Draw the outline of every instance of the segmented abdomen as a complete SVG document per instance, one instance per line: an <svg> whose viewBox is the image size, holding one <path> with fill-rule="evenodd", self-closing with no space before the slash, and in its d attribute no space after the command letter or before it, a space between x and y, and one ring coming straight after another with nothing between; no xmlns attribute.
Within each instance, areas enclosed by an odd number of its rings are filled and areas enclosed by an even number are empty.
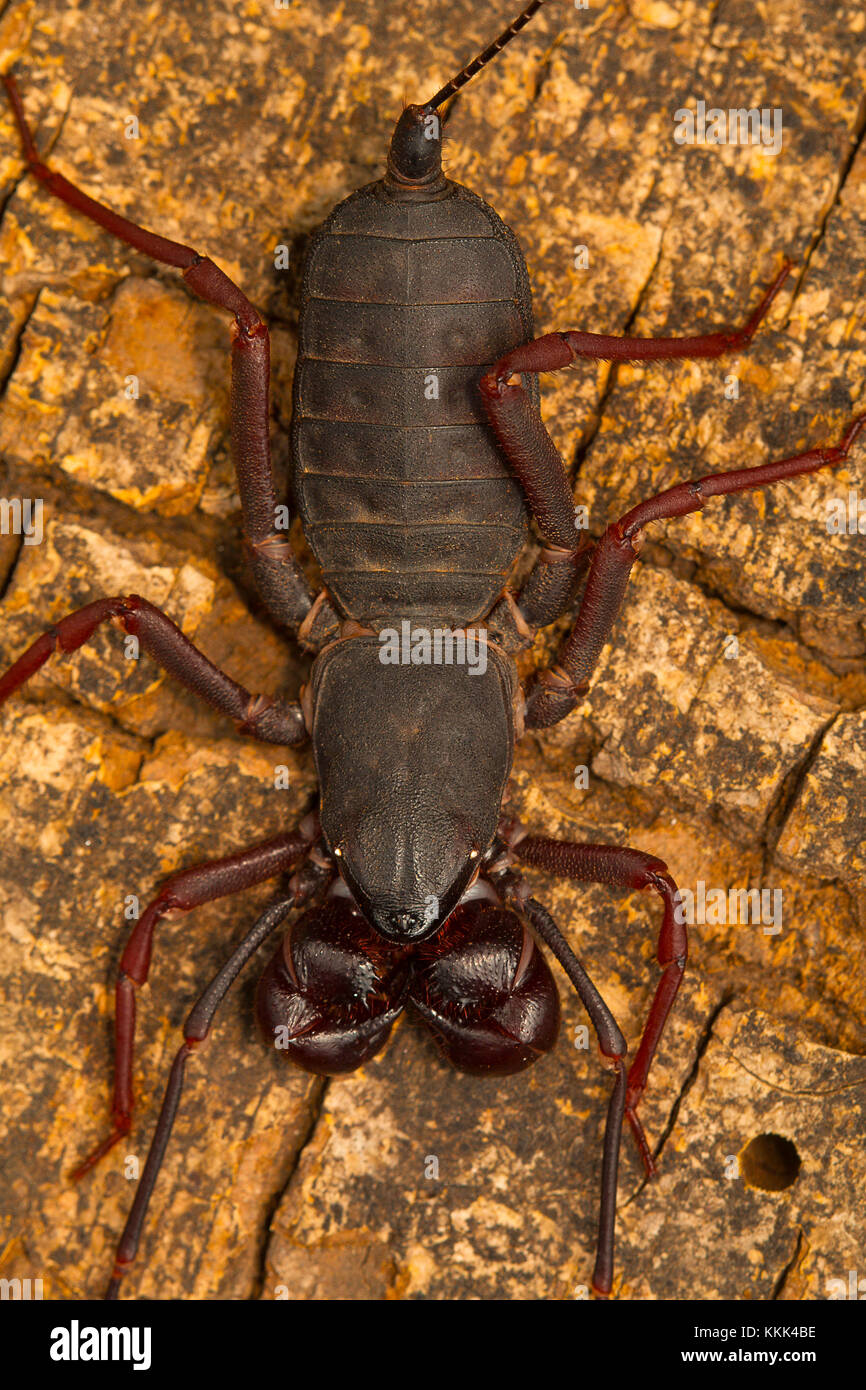
<svg viewBox="0 0 866 1390"><path fill-rule="evenodd" d="M379 183L365 187L338 206L312 241L305 269L292 425L295 493L308 542L322 567L326 586L346 615L376 626L402 616L461 625L482 616L493 603L526 537L526 514L520 489L508 471L481 409L478 382L484 368L533 333L529 279L516 239L489 206L459 185L450 184L448 197L435 201L394 201Z"/></svg>

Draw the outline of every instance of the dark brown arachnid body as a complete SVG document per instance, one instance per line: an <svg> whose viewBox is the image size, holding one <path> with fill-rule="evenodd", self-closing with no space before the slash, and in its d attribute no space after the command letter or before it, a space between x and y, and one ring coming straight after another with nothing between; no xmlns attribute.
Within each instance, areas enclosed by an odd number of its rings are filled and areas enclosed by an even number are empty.
<svg viewBox="0 0 866 1390"><path fill-rule="evenodd" d="M312 594L283 530L277 530L268 436L269 343L267 327L246 297L210 259L135 225L96 202L39 160L14 78L5 79L30 171L49 192L140 252L180 270L191 292L232 314L232 441L248 551L258 587L273 618L315 655L310 681L296 702L251 694L210 662L162 612L138 595L101 598L70 614L37 640L0 679L2 703L54 654L78 649L106 619L120 624L164 669L255 738L288 746L312 739L321 801L296 827L229 857L173 874L137 921L121 961L116 994L116 1055L112 1131L78 1170L79 1177L131 1129L135 991L147 980L154 930L160 919L287 872L292 875L190 1013L108 1289L113 1298L132 1261L180 1097L185 1062L206 1037L217 1006L250 955L289 916L292 924L259 983L257 1012L266 1037L282 1029L293 1061L325 1075L354 1070L382 1047L403 1008L423 1018L450 1063L471 1073L505 1074L522 1069L554 1045L560 1013L557 992L537 937L552 951L581 997L613 1077L604 1148L595 1291L605 1297L612 1288L617 1167L623 1121L627 1119L649 1174L654 1166L637 1108L686 964L687 938L677 912L676 887L663 861L634 849L542 839L501 814L516 742L525 730L551 727L576 707L615 621L647 522L699 511L713 496L763 487L843 462L866 417L854 419L841 441L782 461L688 481L635 506L592 546L575 546L573 503L564 468L539 415L537 375L580 359L637 360L714 356L746 348L791 267L786 263L741 329L691 338L638 340L567 331L535 339L527 268L515 237L486 203L442 174L439 109L517 33L543 3L533 0L493 44L425 104L407 106L393 131L385 176L340 203L311 242L304 275L292 431L293 488L309 543L322 568L324 588ZM633 1061L617 1023L543 905L528 895L520 864L580 881L654 892L662 912L657 954L662 973ZM577 617L553 664L522 690L512 655L577 602ZM383 634L408 622L416 632L453 643L452 660L383 661ZM535 567L518 593L504 588L532 517L543 541ZM472 624L480 624L484 662L469 663ZM432 372L440 387L432 401L423 387Z"/></svg>

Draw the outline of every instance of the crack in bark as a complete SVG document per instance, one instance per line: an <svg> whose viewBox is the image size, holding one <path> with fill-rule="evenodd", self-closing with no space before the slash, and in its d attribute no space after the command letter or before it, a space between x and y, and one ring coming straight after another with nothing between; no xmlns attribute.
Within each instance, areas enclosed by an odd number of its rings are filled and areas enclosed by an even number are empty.
<svg viewBox="0 0 866 1390"><path fill-rule="evenodd" d="M745 1064L732 1049L728 1048L728 1055L742 1071L768 1089L789 1097L802 1097L815 1100L824 1099L866 1086L866 1073L860 1078L826 1090L787 1088L760 1075ZM836 1056L840 1050L826 1048L827 1051L833 1051ZM855 1054L841 1054L846 1056Z"/></svg>
<svg viewBox="0 0 866 1390"><path fill-rule="evenodd" d="M836 712L818 729L810 743L802 760L786 773L769 807L765 820L765 832L762 844L762 856L759 883L763 887L767 872L788 819L805 781L818 756L826 735L840 717L840 712Z"/></svg>
<svg viewBox="0 0 866 1390"><path fill-rule="evenodd" d="M600 394L589 432L577 446L569 473L573 487L579 478L583 464L599 432L607 403L615 388L618 378L618 364L612 363L604 386ZM622 330L622 337L628 335L646 299L661 259L666 233L676 211L676 202L672 200L668 209L668 215L661 230L657 253ZM705 54L712 45L712 37L718 18L719 5L717 0L713 5L707 36L696 59L689 77L689 82L693 83L701 68ZM658 182L658 175L654 175L646 196L637 211L637 219L641 216L650 200Z"/></svg>
<svg viewBox="0 0 866 1390"><path fill-rule="evenodd" d="M850 136L851 146L839 169L837 185L833 196L820 220L819 225L804 256L803 265L792 291L788 312L783 327L788 328L795 304L815 253L824 238L830 218L840 203L842 194L866 134L866 95L863 96Z"/></svg>
<svg viewBox="0 0 866 1390"><path fill-rule="evenodd" d="M285 1192L293 1178L302 1155L313 1135L322 1109L325 1092L330 1079L309 1075L309 1085L305 1099L308 1106L308 1120L302 1132L297 1148L289 1161L289 1166L276 1189L265 1204L255 1236L255 1240L258 1251L257 1265L248 1296L249 1301L258 1300L262 1294L266 1274L267 1256L270 1245L272 1220ZM247 1136L252 1132L261 1105L265 1097L263 1093L259 1098L247 1128ZM206 1252L206 1241L202 1245L202 1261Z"/></svg>
<svg viewBox="0 0 866 1390"><path fill-rule="evenodd" d="M536 105L549 78L555 53L557 49L565 42L567 31L563 30L559 35L555 36L543 54L535 76L532 95L529 102L529 108Z"/></svg>
<svg viewBox="0 0 866 1390"><path fill-rule="evenodd" d="M760 843L762 856L759 872L759 886L763 886L769 864L790 812L827 733L844 711L836 710L815 734L804 758L786 773L768 809L764 824L765 832ZM588 751L591 765L612 736L602 732L595 717L590 714L583 716L592 733ZM636 792L652 799L655 787L636 784L623 785L603 776L593 768L592 776L600 785L617 791ZM547 767L556 771L560 765L558 752L549 753L543 731L529 730L535 748ZM701 819L701 811L690 798L679 796L667 785L664 790L665 800L676 805L678 812L686 816L696 815ZM683 715L687 717L717 666L714 660L705 670ZM731 615L752 617L756 623L772 621L745 610L729 608L722 598L717 600ZM658 764L661 772L668 767L678 751L673 748L666 762ZM715 824L712 806L703 806L703 813ZM808 693L809 686L794 686L799 692ZM739 628L738 636L748 635L748 629ZM779 628L791 632L781 622ZM751 836L748 843L755 844ZM652 566L658 570L666 567ZM789 640L797 641L792 635Z"/></svg>
<svg viewBox="0 0 866 1390"><path fill-rule="evenodd" d="M34 292L26 309L24 318L14 330L10 347L8 368L0 377L0 401L4 398L9 383L20 362L23 339L30 322L37 308L41 294L41 288Z"/></svg>
<svg viewBox="0 0 866 1390"><path fill-rule="evenodd" d="M166 729L151 735L145 735L122 723L117 716L109 711L88 703L73 692L58 685L40 695L32 690L27 690L26 685L14 694L14 702L0 708L23 708L35 713L49 709L58 712L65 712L72 716L83 712L105 722L109 729L140 746L142 760L154 755L157 742L172 730ZM8 668L4 663L0 668L0 674ZM127 785L135 786L137 778Z"/></svg>
<svg viewBox="0 0 866 1390"><path fill-rule="evenodd" d="M2 230L3 221L9 204L12 199L29 174L28 166L24 164L19 175L12 180L7 191L0 199L0 230Z"/></svg>
<svg viewBox="0 0 866 1390"><path fill-rule="evenodd" d="M799 1227L793 1252L790 1258L780 1272L768 1301L776 1301L780 1298L789 1275L799 1261L805 1244L805 1232Z"/></svg>
<svg viewBox="0 0 866 1390"><path fill-rule="evenodd" d="M674 1128L680 1110L687 1095L696 1082L702 1060L712 1038L716 1021L720 1015L735 998L734 991L727 990L708 1016L697 1042L691 1067L685 1077L678 1093L672 1102L668 1117L653 1151L653 1159L657 1162ZM622 1203L623 1209L639 1199L651 1180L643 1173L638 1185L628 1199Z"/></svg>
<svg viewBox="0 0 866 1390"><path fill-rule="evenodd" d="M688 1093L692 1088L697 1078L701 1062L711 1040L716 1022L722 1011L728 1007L735 997L732 990L725 992L708 1017L698 1039L691 1068L671 1106L668 1119L655 1146L653 1157L657 1162L674 1127L681 1107ZM649 1180L645 1178L642 1186Z"/></svg>
<svg viewBox="0 0 866 1390"><path fill-rule="evenodd" d="M611 363L603 386L601 390L587 430L577 445L571 466L567 471L573 489L579 480L583 465L599 433L607 404L618 382L619 364ZM642 308L660 261L667 224L662 229L656 255L644 281L639 289L633 305L623 325L620 336L628 336ZM650 199L658 180L654 179L638 212L638 216ZM673 215L672 208L667 222Z"/></svg>
<svg viewBox="0 0 866 1390"><path fill-rule="evenodd" d="M330 1077L314 1078L310 1093L311 1101L308 1123L280 1186L272 1195L263 1219L261 1238L260 1268L250 1298L259 1301L263 1296L268 1269L272 1237L272 1226L275 1215L295 1181L303 1157L307 1148L315 1138L331 1081Z"/></svg>

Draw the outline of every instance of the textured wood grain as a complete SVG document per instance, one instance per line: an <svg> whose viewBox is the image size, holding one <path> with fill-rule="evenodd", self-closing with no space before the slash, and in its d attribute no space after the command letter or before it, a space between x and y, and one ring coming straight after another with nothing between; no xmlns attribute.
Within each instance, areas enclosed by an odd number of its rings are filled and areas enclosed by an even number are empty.
<svg viewBox="0 0 866 1390"><path fill-rule="evenodd" d="M866 536L826 532L827 501L866 493L862 443L841 472L714 504L698 517L656 525L586 703L561 725L521 744L512 804L538 832L625 842L665 857L682 887L781 891L781 929L709 919L693 927L691 964L643 1106L648 1132L663 1141L660 1181L649 1191L630 1150L623 1161L616 1286L622 1298L821 1298L862 1259L864 1196L864 742L866 738ZM866 26L860 0L636 0L575 6L556 0L456 103L447 126L447 171L493 203L521 238L535 289L537 327L690 334L741 319L787 252L797 270L747 355L720 362L586 367L543 380L543 410L595 531L639 498L692 473L757 463L834 439L866 398L866 155L863 150ZM132 1195L123 1159L145 1154L164 1077L190 1002L252 920L265 890L161 926L151 984L141 995L137 1118L130 1142L77 1188L65 1176L106 1124L113 980L130 893L145 901L165 873L275 833L310 802L310 755L252 746L145 663L129 663L113 629L76 657L52 664L0 713L3 1147L1 1274L44 1278L46 1298L98 1296ZM589 1282L608 1076L575 1032L586 1020L567 992L559 1047L524 1075L493 1083L450 1073L418 1030L400 1025L386 1053L360 1074L326 1084L287 1069L258 1040L251 1016L254 967L224 1005L210 1044L198 1055L129 1294L153 1298L576 1298ZM268 315L273 328L275 449L283 477L301 251L336 200L378 175L401 100L425 98L510 18L514 1L430 0L422 6L360 0L135 7L29 0L1 11L0 62L16 62L39 142L65 174L130 216L210 253ZM171 613L214 660L257 690L297 689L304 663L265 619L243 566L228 441L226 324L177 283L56 204L23 172L9 113L0 109L0 449L0 496L45 499L43 544L0 536L0 660L6 665L47 622L100 594L137 589ZM532 878L634 1040L654 987L654 903ZM708 106L782 108L783 151L674 143L674 112L704 99ZM794 1185L771 1193L744 1182L737 1157L764 1131L790 1138L803 1163ZM555 647L560 631L540 637L529 666ZM289 791L274 788L275 763L289 767ZM274 268L278 246L289 247L289 271Z"/></svg>

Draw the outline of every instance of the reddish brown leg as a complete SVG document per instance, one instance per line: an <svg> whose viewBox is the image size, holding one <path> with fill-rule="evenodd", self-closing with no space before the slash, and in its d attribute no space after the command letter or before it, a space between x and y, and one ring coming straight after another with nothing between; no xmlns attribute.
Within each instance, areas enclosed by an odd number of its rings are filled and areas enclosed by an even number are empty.
<svg viewBox="0 0 866 1390"><path fill-rule="evenodd" d="M741 328L692 337L658 338L623 337L571 331L551 333L517 347L500 359L484 380L485 393L495 398L498 389L505 387L510 377L517 373L552 371L572 364L579 359L615 361L631 361L688 358L712 358L747 347L792 269L792 262L785 260L780 271L745 324Z"/></svg>
<svg viewBox="0 0 866 1390"><path fill-rule="evenodd" d="M494 876L506 897L524 913L561 964L585 1006L596 1031L602 1056L610 1063L616 1075L605 1128L597 1253L592 1290L601 1297L608 1297L612 1285L618 1164L623 1116L627 1116L649 1177L655 1175L655 1167L637 1110L654 1055L683 974L687 957L687 937L684 925L676 920L677 888L663 861L640 852L614 846L572 843L529 836L516 821L506 820L500 826L500 834L511 853L528 865L585 882L598 882L625 888L653 888L663 900L663 918L656 955L663 969L632 1067L626 1072L627 1045L614 1017L545 908L529 896L518 872L508 869Z"/></svg>
<svg viewBox="0 0 866 1390"><path fill-rule="evenodd" d="M663 969L634 1061L626 1073L627 1046L613 1016L546 910L532 898L527 899L517 877L510 894L554 953L575 987L597 1032L601 1054L611 1063L616 1075L605 1127L597 1252L592 1288L599 1297L608 1297L613 1282L617 1178L623 1116L627 1116L649 1177L655 1175L655 1167L637 1110L655 1052L684 971L687 954L686 930L675 918L677 888L662 861L634 850L605 845L575 844L525 835L511 822L500 831L522 863L581 881L603 883L622 888L652 888L661 895L664 909L657 954Z"/></svg>
<svg viewBox="0 0 866 1390"><path fill-rule="evenodd" d="M211 663L164 613L139 595L103 598L69 614L35 640L0 679L0 705L42 667L58 648L63 654L79 649L105 620L114 620L128 633L137 637L145 651L170 675L237 723L240 731L266 742L298 746L307 736L300 704L252 694Z"/></svg>
<svg viewBox="0 0 866 1390"><path fill-rule="evenodd" d="M571 609L592 555L592 543L584 542L571 550L556 546L546 546L540 551L526 582L517 597L518 607L529 625L536 629L545 627L557 620L562 614Z"/></svg>
<svg viewBox="0 0 866 1390"><path fill-rule="evenodd" d="M94 199L42 163L34 143L14 77L8 73L2 77L9 96L29 170L52 195L148 257L181 270L188 287L206 301L233 314L235 321L232 334L232 370L231 407L233 452L243 513L244 532L257 584L273 617L294 631L299 626L312 604L312 593L292 553L286 531L275 530L276 506L269 445L269 330L250 301L212 261L191 248L141 228Z"/></svg>
<svg viewBox="0 0 866 1390"><path fill-rule="evenodd" d="M578 357L608 360L637 360L712 357L747 347L792 267L787 261L743 328L696 337L645 339L588 334L573 331L549 334L519 346L501 358L481 381L480 388L486 413L520 482L543 536L551 543L570 551L574 545L574 504L563 462L521 382L509 384L512 375L551 371L572 364Z"/></svg>
<svg viewBox="0 0 866 1390"><path fill-rule="evenodd" d="M165 1153L181 1097L185 1064L188 1057L207 1036L217 1008L247 961L300 900L297 896L280 896L261 915L230 958L200 997L187 1018L184 1030L184 1041L177 1053L171 1070L158 1121L132 1207L117 1249L113 1271L106 1293L106 1299L117 1299L121 1281L135 1257L148 1206Z"/></svg>
<svg viewBox="0 0 866 1390"><path fill-rule="evenodd" d="M792 266L787 261L743 328L696 337L645 339L590 334L573 331L549 334L517 347L500 359L482 380L480 389L489 420L522 486L530 508L547 543L517 603L531 626L546 626L569 607L585 567L587 547L575 545L573 500L564 465L522 383L508 384L513 375L550 371L572 364L576 359L629 360L711 357L746 348L789 273Z"/></svg>
<svg viewBox="0 0 866 1390"><path fill-rule="evenodd" d="M130 1130L133 1105L132 1071L135 1028L135 992L148 978L155 926L167 915L187 912L198 906L241 891L291 868L306 854L318 835L318 822L309 816L297 830L258 844L242 852L181 871L167 879L137 922L122 956L116 985L114 1085L111 1132L75 1170L71 1176L76 1182L86 1173Z"/></svg>
<svg viewBox="0 0 866 1390"><path fill-rule="evenodd" d="M525 835L508 825L505 837L518 859L529 866L578 881L600 883L623 889L652 889L660 895L663 905L663 918L658 940L657 959L663 969L634 1060L629 1070L625 1111L649 1176L655 1173L654 1163L636 1109L646 1085L651 1064L683 975L687 958L688 943L685 924L676 920L677 888L663 861L634 849L598 844L579 844Z"/></svg>
<svg viewBox="0 0 866 1390"><path fill-rule="evenodd" d="M595 550L574 627L557 654L555 666L540 673L527 699L527 727L547 727L566 717L585 692L602 649L619 613L630 573L639 552L643 528L649 521L685 515L702 509L711 497L764 487L785 479L805 475L843 462L866 423L866 414L857 417L849 426L839 443L764 465L701 477L679 484L637 505L606 530Z"/></svg>

